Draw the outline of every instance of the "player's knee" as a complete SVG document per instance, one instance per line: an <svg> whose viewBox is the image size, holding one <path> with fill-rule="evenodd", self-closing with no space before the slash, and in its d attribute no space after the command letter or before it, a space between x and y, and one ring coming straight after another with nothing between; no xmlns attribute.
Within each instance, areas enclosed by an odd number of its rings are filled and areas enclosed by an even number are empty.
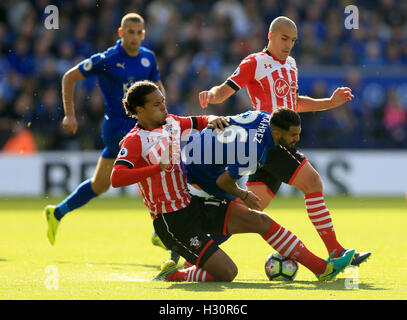
<svg viewBox="0 0 407 320"><path fill-rule="evenodd" d="M318 192L323 192L323 183L320 175L316 172L306 177L308 178L304 179L303 183L298 186L301 191L305 194L313 193Z"/></svg>
<svg viewBox="0 0 407 320"><path fill-rule="evenodd" d="M257 212L258 224L257 233L262 234L263 234L268 231L269 227L273 221L273 219L267 214L263 212Z"/></svg>
<svg viewBox="0 0 407 320"><path fill-rule="evenodd" d="M262 211L269 205L270 201L269 199L262 199L259 204L260 206L260 208L258 210Z"/></svg>
<svg viewBox="0 0 407 320"><path fill-rule="evenodd" d="M215 278L216 281L226 282L230 282L234 280L238 273L238 269L234 262L229 258L217 262L216 265L212 265L210 269L209 270Z"/></svg>
<svg viewBox="0 0 407 320"><path fill-rule="evenodd" d="M95 181L92 180L92 185L91 183L92 189L95 193L99 195L108 191L111 185L109 180L109 182L103 182L103 183Z"/></svg>
<svg viewBox="0 0 407 320"><path fill-rule="evenodd" d="M250 209L249 214L245 215L247 216L247 228L246 232L251 232L260 234L264 234L268 229L270 225L273 221L271 217L267 214L263 212L256 210L254 210Z"/></svg>
<svg viewBox="0 0 407 320"><path fill-rule="evenodd" d="M271 217L267 214L263 212L259 212L259 216L260 222L262 225L269 224L273 221L272 220Z"/></svg>
<svg viewBox="0 0 407 320"><path fill-rule="evenodd" d="M226 282L231 282L234 280L238 273L238 269L236 265L233 263L231 264L230 264L226 267L224 269L220 275L220 279L218 279L219 281Z"/></svg>
<svg viewBox="0 0 407 320"><path fill-rule="evenodd" d="M317 173L313 175L312 176L309 180L308 186L307 187L311 190L308 192L322 192L323 190L323 185L322 180L319 174Z"/></svg>

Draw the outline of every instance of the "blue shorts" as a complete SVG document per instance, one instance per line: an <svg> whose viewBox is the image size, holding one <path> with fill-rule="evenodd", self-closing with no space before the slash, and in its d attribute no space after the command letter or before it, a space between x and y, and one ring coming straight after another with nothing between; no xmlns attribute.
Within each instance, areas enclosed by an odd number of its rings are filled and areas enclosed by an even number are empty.
<svg viewBox="0 0 407 320"><path fill-rule="evenodd" d="M105 114L102 129L102 139L105 145L105 147L101 154L102 158L115 159L120 149L119 143L128 132L133 129L137 122L137 119L129 118L124 119Z"/></svg>

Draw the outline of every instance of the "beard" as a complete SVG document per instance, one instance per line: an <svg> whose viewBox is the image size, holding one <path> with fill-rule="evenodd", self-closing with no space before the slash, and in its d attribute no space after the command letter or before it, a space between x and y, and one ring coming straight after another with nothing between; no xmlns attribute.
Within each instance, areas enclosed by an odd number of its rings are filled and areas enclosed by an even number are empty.
<svg viewBox="0 0 407 320"><path fill-rule="evenodd" d="M279 144L284 147L290 149L294 147L296 143L291 142L293 143L291 143L287 142L284 138L280 138L279 140Z"/></svg>

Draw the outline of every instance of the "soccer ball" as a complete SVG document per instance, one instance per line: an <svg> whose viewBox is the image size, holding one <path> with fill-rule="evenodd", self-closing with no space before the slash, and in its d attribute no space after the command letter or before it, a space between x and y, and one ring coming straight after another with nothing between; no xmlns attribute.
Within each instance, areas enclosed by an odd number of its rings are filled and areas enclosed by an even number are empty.
<svg viewBox="0 0 407 320"><path fill-rule="evenodd" d="M279 280L292 281L296 276L298 269L298 264L295 260L281 256L278 252L274 252L269 255L266 261L265 266L265 270L266 274L270 280Z"/></svg>

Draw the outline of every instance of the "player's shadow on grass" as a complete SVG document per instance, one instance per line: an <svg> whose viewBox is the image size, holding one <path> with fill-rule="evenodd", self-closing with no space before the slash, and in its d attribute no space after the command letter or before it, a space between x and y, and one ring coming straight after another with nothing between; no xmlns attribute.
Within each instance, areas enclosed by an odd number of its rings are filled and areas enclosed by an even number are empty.
<svg viewBox="0 0 407 320"><path fill-rule="evenodd" d="M112 262L114 263L104 262L86 262L87 265L104 266L110 266L115 270L127 270L129 266L130 267L139 267L148 268L156 270L160 270L160 266L155 264L156 265L150 264L141 264L133 263L135 264L129 263L118 263ZM56 263L61 264L80 264L82 263L77 263L70 261L56 261Z"/></svg>
<svg viewBox="0 0 407 320"><path fill-rule="evenodd" d="M180 289L194 291L207 291L211 292L216 291L223 291L231 289L273 289L296 290L310 290L333 291L372 290L387 290L389 289L377 287L369 283L357 283L357 287L355 283L346 283L346 279L338 279L333 282L301 281L286 282L282 281L260 282L238 282L240 281L232 282L207 282L203 283L189 282L175 283L166 289Z"/></svg>

